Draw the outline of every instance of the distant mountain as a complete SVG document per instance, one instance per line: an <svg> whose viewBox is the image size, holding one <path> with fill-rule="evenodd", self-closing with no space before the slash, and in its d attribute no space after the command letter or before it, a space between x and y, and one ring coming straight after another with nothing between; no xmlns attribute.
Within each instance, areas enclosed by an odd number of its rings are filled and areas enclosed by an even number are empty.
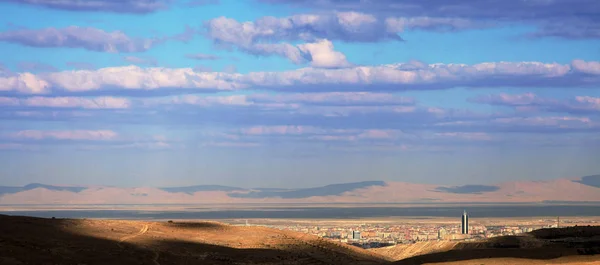
<svg viewBox="0 0 600 265"><path fill-rule="evenodd" d="M487 192L497 191L500 188L496 186L476 185L463 185L465 186L443 187L438 187L435 189L436 191L453 193L466 194L477 194Z"/></svg>
<svg viewBox="0 0 600 265"><path fill-rule="evenodd" d="M183 193L192 194L196 192L207 191L224 191L228 192L235 191L243 191L247 189L245 189L240 188L227 186L213 185L196 185L198 186L176 187L160 188L161 190L173 193Z"/></svg>
<svg viewBox="0 0 600 265"><path fill-rule="evenodd" d="M575 180L575 182L594 187L600 188L600 175L593 175L591 176L585 176L580 179L582 180Z"/></svg>
<svg viewBox="0 0 600 265"><path fill-rule="evenodd" d="M470 203L474 202L489 203L571 203L600 204L600 174L577 179L565 178L542 181L516 181L485 185L445 186L399 182L369 181L335 184L310 188L259 188L249 189L236 187L215 185L203 185L180 187L165 187L161 188L143 187L128 188L103 186L87 187L66 187L41 184L30 184L23 187L0 187L0 204L165 204L252 203L420 203Z"/></svg>
<svg viewBox="0 0 600 265"><path fill-rule="evenodd" d="M306 198L318 196L333 196L338 195L358 189L374 186L384 186L387 184L382 181L365 181L361 182L340 184L334 184L321 187L292 190L285 190L281 191L275 190L270 190L252 191L248 193L230 193L228 196L240 198L275 198L275 197L287 199L291 199Z"/></svg>
<svg viewBox="0 0 600 265"><path fill-rule="evenodd" d="M77 193L87 189L86 187L79 187L59 186L55 186L36 183L31 183L33 184L29 184L22 187L14 187L0 186L0 196L4 194L9 194L21 192L40 188L56 191L67 191Z"/></svg>

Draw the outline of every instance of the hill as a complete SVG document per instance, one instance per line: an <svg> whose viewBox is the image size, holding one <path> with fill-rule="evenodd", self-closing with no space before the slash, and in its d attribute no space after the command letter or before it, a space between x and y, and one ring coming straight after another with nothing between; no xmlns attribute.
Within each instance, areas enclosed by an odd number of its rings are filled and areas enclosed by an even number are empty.
<svg viewBox="0 0 600 265"><path fill-rule="evenodd" d="M407 264L454 264L468 264L545 264L554 263L589 264L589 262L600 262L600 227L573 227L557 229L541 229L519 236L504 236L473 242L441 241L419 242L413 244L401 245L371 250L372 252L389 257L390 259L397 260L394 264L402 265Z"/></svg>
<svg viewBox="0 0 600 265"><path fill-rule="evenodd" d="M29 264L173 264L361 264L365 265L388 263L385 257L351 246L339 244L306 234L284 231L262 227L233 226L215 222L158 222L107 220L51 219L6 216L0 215L0 264L6 265Z"/></svg>
<svg viewBox="0 0 600 265"><path fill-rule="evenodd" d="M157 222L112 220L48 219L0 215L0 264L7 265L40 264L222 264L357 264L361 265L380 264L418 264L459 262L463 264L546 264L550 263L589 264L593 261L600 261L600 227L584 227L563 229L539 230L524 236L501 237L479 242L429 242L410 245L400 245L386 249L366 250L326 240L310 235L261 227L234 226L215 222Z"/></svg>

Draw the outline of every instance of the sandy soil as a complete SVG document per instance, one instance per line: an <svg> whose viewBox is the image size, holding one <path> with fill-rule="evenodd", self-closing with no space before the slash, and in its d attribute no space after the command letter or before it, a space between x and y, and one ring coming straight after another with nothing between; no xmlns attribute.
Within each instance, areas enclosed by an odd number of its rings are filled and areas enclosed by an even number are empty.
<svg viewBox="0 0 600 265"><path fill-rule="evenodd" d="M88 264L150 264L154 265L177 264L356 264L360 265L375 264L554 264L562 263L583 264L600 260L599 255L582 255L581 248L589 248L583 254L598 254L600 250L582 244L567 248L564 242L536 248L535 244L515 245L514 240L480 243L466 247L430 246L426 248L412 248L411 254L419 255L393 262L397 258L339 243L332 242L310 235L261 227L234 226L215 222L158 222L111 220L45 219L26 217L0 216L0 265ZM548 232L537 233L546 240L560 240L571 235L588 238L596 236L598 231L582 231L578 230L566 230L560 233ZM425 249L436 250L435 254Z"/></svg>

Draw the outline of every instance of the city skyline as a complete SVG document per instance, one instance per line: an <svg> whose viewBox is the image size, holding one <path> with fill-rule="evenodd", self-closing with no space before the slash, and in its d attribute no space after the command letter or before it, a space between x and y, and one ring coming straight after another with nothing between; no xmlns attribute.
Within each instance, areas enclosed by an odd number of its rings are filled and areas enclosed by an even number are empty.
<svg viewBox="0 0 600 265"><path fill-rule="evenodd" d="M195 1L191 0L55 1L0 0L0 63L0 186L22 186L32 182L54 185L142 187L173 187L208 184L241 187L303 188L371 180L451 186L551 180L600 174L600 49L600 3L592 0L571 4L569 0L533 1L454 1L452 5L439 1L336 1L236 0Z"/></svg>

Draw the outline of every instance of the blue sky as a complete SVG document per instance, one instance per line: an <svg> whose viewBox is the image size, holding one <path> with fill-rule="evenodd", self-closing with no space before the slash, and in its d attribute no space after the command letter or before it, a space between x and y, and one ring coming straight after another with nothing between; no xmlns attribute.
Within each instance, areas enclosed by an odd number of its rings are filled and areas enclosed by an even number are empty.
<svg viewBox="0 0 600 265"><path fill-rule="evenodd" d="M215 184L248 187L305 187L353 181L377 180L443 184L484 184L518 180L538 180L596 174L600 171L600 57L600 4L596 1L539 0L535 1L455 1L451 7L444 0L314 1L260 0L237 1L215 0L123 0L64 1L0 0L0 185L22 185L32 182L79 185L168 186Z"/></svg>

